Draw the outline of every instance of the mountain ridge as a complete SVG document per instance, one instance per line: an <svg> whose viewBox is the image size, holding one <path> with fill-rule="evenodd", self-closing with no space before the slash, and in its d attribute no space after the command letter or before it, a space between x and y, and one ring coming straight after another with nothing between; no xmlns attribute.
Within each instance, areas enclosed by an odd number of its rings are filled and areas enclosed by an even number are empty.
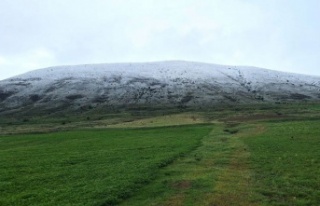
<svg viewBox="0 0 320 206"><path fill-rule="evenodd" d="M276 71L254 67L232 66L195 62L179 61L166 61L162 62L134 63L92 64L50 67L36 70L0 81L0 114L22 113L40 110L44 113L58 111L80 111L86 108L93 108L102 107L110 109L134 107L164 107L191 108L212 107L223 104L248 104L265 102L272 103L299 101L318 101L320 97L320 77Z"/></svg>

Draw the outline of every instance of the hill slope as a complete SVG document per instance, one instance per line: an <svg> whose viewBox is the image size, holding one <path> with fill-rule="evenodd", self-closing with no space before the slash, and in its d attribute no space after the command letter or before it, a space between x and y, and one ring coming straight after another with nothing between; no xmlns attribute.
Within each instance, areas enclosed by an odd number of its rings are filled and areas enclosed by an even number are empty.
<svg viewBox="0 0 320 206"><path fill-rule="evenodd" d="M105 64L51 67L34 71L8 79L0 81L0 114L6 114L14 112L31 112L40 111L49 113L59 111L78 111L88 108L104 107L111 110L116 108L127 107L204 107L222 104L270 102L318 100L320 96L320 77L286 73L251 67L226 66L200 63L177 61L125 64Z"/></svg>

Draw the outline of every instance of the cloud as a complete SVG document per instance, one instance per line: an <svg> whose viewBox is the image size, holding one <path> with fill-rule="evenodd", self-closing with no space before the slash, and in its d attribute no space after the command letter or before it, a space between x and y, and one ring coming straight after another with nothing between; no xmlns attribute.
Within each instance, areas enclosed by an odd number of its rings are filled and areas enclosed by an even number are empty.
<svg viewBox="0 0 320 206"><path fill-rule="evenodd" d="M53 65L56 64L55 57L53 53L48 50L44 48L38 48L26 52L22 54L13 55L7 56L1 56L0 54L0 79L4 79L16 75L32 70L44 67L48 67Z"/></svg>
<svg viewBox="0 0 320 206"><path fill-rule="evenodd" d="M320 71L318 67L320 63L320 27L317 20L320 19L320 1L262 0L251 1L247 0L205 0L201 1L185 0L97 0L85 1L62 0L48 1L31 0L27 2L23 0L2 0L0 4L0 52L2 60L0 60L0 78L19 73L26 70L55 65L112 62L136 62L168 60L176 59L223 64L246 65L256 66L279 70L320 75Z"/></svg>

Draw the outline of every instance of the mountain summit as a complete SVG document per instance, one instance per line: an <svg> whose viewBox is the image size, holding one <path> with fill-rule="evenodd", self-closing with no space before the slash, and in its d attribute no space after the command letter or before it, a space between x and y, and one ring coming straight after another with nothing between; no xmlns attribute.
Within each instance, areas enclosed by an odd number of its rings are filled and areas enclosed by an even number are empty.
<svg viewBox="0 0 320 206"><path fill-rule="evenodd" d="M14 112L28 112L40 111L50 113L60 111L80 111L87 108L105 108L111 110L117 108L158 107L194 107L198 108L226 104L244 104L264 102L274 103L286 101L307 101L320 100L320 77L294 74L274 71L252 67L229 66L181 61L169 61L167 62L139 63L99 64L51 67L37 70L4 80L0 82L0 114L6 114Z"/></svg>

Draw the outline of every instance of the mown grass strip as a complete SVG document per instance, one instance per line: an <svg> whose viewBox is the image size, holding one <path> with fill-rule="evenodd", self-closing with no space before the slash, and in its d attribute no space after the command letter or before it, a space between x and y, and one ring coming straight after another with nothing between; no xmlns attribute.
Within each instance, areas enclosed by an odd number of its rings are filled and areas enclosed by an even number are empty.
<svg viewBox="0 0 320 206"><path fill-rule="evenodd" d="M249 160L251 155L243 141L242 138L248 135L256 135L264 131L264 127L260 125L251 126L247 125L234 128L228 128L223 130L230 133L229 140L230 147L232 150L230 157L229 164L220 172L215 188L215 193L209 197L212 206L213 205L225 206L234 205L245 206L250 205L254 206L256 205L260 205L257 200L257 195L252 187L252 180L253 172L250 168L250 164ZM236 132L230 132L231 131L238 131Z"/></svg>

